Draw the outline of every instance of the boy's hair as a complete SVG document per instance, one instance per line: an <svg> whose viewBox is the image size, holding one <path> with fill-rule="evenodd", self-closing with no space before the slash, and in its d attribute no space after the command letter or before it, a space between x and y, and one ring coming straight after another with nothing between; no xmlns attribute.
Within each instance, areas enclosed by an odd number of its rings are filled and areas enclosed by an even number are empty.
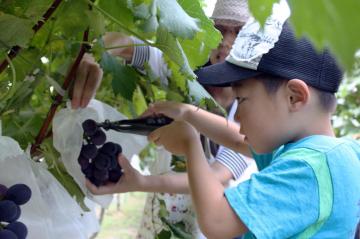
<svg viewBox="0 0 360 239"><path fill-rule="evenodd" d="M289 80L282 77L264 73L260 75L255 77L255 79L259 80L264 86L265 89L268 94L271 95L275 94L280 87L288 81ZM316 91L320 104L320 106L325 112L332 113L334 112L336 108L337 102L335 94L314 88L312 88Z"/></svg>

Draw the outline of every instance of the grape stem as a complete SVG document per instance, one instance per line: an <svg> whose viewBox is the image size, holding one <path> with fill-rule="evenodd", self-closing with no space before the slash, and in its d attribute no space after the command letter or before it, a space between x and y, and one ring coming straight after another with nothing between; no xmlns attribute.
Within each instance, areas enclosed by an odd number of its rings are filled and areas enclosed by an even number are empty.
<svg viewBox="0 0 360 239"><path fill-rule="evenodd" d="M63 0L54 0L54 2L52 4L44 14L42 17L32 28L35 34L41 28L52 15L58 7L62 1ZM11 60L16 57L19 52L20 52L21 48L20 46L13 46L9 51L8 55L7 53L7 57L0 65L0 74L6 69L10 61L9 62L9 58Z"/></svg>
<svg viewBox="0 0 360 239"><path fill-rule="evenodd" d="M62 95L58 93L55 97L53 102L39 132L35 139L35 143L32 144L30 153L33 158L38 152L38 150L41 144L48 134L48 130L57 109L60 104L62 103L63 95ZM90 46L85 42L88 42L89 29L84 30L83 38L83 42L84 42L81 46L80 50L66 77L62 86L63 90L67 90L69 86L72 82L75 77L76 71L79 65L82 58Z"/></svg>

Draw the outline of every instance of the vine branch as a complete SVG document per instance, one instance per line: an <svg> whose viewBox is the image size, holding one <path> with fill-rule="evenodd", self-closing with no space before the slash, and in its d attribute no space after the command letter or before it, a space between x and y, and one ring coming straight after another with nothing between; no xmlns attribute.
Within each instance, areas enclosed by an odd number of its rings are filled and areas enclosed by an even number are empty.
<svg viewBox="0 0 360 239"><path fill-rule="evenodd" d="M48 22L48 20L58 7L62 1L63 0L55 0L42 17L32 28L35 34L43 25L44 25L47 20ZM20 46L13 46L7 55L7 59L3 60L1 64L0 65L0 74L6 69L9 63L8 59L12 60L12 59L16 57L19 52L20 52L21 48Z"/></svg>
<svg viewBox="0 0 360 239"><path fill-rule="evenodd" d="M48 134L49 126L50 126L58 106L61 104L63 97L64 96L59 93L57 93L53 102L38 134L35 139L35 142L32 144L30 153L33 158L36 155L41 144ZM75 77L76 71L84 54L85 54L89 47L90 46L84 42L89 42L88 41L89 29L85 29L83 36L83 41L84 43L82 44L79 52L75 60L65 78L64 82L62 86L63 90L66 91L72 82L72 81Z"/></svg>

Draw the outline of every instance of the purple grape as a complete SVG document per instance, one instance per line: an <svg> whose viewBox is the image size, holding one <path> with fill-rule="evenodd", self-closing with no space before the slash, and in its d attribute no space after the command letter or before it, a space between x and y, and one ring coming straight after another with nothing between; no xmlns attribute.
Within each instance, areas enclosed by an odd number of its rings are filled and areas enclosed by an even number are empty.
<svg viewBox="0 0 360 239"><path fill-rule="evenodd" d="M121 176L122 176L122 172L121 169L117 169L109 171L109 181L114 183L118 182Z"/></svg>
<svg viewBox="0 0 360 239"><path fill-rule="evenodd" d="M96 145L101 145L105 143L106 139L106 134L100 129L98 130L97 130L95 134L91 137L91 142L95 144Z"/></svg>
<svg viewBox="0 0 360 239"><path fill-rule="evenodd" d="M2 230L0 228L0 239L18 239L17 235L13 232L9 230L6 229Z"/></svg>
<svg viewBox="0 0 360 239"><path fill-rule="evenodd" d="M23 184L15 184L8 189L6 194L5 199L13 201L18 205L22 205L26 203L30 200L32 194L31 190L27 185Z"/></svg>
<svg viewBox="0 0 360 239"><path fill-rule="evenodd" d="M0 201L0 221L11 222L12 222L18 219L20 215L21 211L19 206L15 204L15 202L8 200L2 200L4 201Z"/></svg>
<svg viewBox="0 0 360 239"><path fill-rule="evenodd" d="M94 165L97 169L102 170L106 170L110 167L111 159L110 157L105 154L100 153L95 157L94 161Z"/></svg>
<svg viewBox="0 0 360 239"><path fill-rule="evenodd" d="M84 134L91 137L92 136L97 132L98 128L97 124L94 120L90 119L85 120L82 124L82 127L84 131Z"/></svg>
<svg viewBox="0 0 360 239"><path fill-rule="evenodd" d="M9 223L17 221L20 217L21 213L21 209L19 205L16 205L17 207L16 215L15 216L12 220L8 221Z"/></svg>
<svg viewBox="0 0 360 239"><path fill-rule="evenodd" d="M81 169L82 173L84 174L87 179L88 177L88 179L92 177L93 173L93 169L94 169L92 164L88 164L90 165L86 168L85 169Z"/></svg>
<svg viewBox="0 0 360 239"><path fill-rule="evenodd" d="M88 159L92 159L96 157L97 151L97 147L93 144L82 145L80 156L81 155L86 158Z"/></svg>
<svg viewBox="0 0 360 239"><path fill-rule="evenodd" d="M93 173L93 177L98 180L102 182L104 182L108 180L109 178L109 174L107 170L102 170L94 169Z"/></svg>
<svg viewBox="0 0 360 239"><path fill-rule="evenodd" d="M0 200L5 196L8 189L5 185L1 184L0 185Z"/></svg>
<svg viewBox="0 0 360 239"><path fill-rule="evenodd" d="M16 221L9 224L4 228L11 231L16 235L18 239L25 239L28 233L28 229L27 229L26 225L21 222Z"/></svg>
<svg viewBox="0 0 360 239"><path fill-rule="evenodd" d="M117 153L118 149L118 148L115 143L111 142L108 142L104 144L100 149L101 152L110 156L115 155Z"/></svg>
<svg viewBox="0 0 360 239"><path fill-rule="evenodd" d="M119 144L115 144L117 148L117 151L116 156L119 156L117 155L122 153L122 148Z"/></svg>
<svg viewBox="0 0 360 239"><path fill-rule="evenodd" d="M116 156L114 154L111 158L110 163L110 168L109 166L110 171L111 169L115 169L119 166L118 164L118 160Z"/></svg>
<svg viewBox="0 0 360 239"><path fill-rule="evenodd" d="M98 187L104 184L103 183L103 182L99 180L95 179L97 178L91 177L90 180L91 183Z"/></svg>
<svg viewBox="0 0 360 239"><path fill-rule="evenodd" d="M82 170L84 170L89 167L90 164L89 159L87 159L81 155L80 155L78 159L78 163L80 164Z"/></svg>

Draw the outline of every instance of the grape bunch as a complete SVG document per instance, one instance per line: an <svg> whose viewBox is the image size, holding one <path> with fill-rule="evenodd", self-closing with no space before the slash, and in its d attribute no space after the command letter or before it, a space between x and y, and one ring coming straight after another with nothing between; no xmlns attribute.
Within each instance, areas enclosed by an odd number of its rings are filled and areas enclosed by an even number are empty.
<svg viewBox="0 0 360 239"><path fill-rule="evenodd" d="M20 206L26 203L30 200L32 194L31 190L27 185L23 184L16 184L8 188L4 185L0 184L0 239L25 239L28 233L26 225L21 222L17 221L21 214L21 210Z"/></svg>
<svg viewBox="0 0 360 239"><path fill-rule="evenodd" d="M118 155L122 153L122 149L120 145L112 142L106 142L106 135L102 129L97 124L94 120L88 119L82 123L82 125L84 132L83 136L84 140L78 160L82 171L86 178L90 180L90 182L97 186L105 185L109 182L117 183L120 178L122 174L122 170L118 162Z"/></svg>

